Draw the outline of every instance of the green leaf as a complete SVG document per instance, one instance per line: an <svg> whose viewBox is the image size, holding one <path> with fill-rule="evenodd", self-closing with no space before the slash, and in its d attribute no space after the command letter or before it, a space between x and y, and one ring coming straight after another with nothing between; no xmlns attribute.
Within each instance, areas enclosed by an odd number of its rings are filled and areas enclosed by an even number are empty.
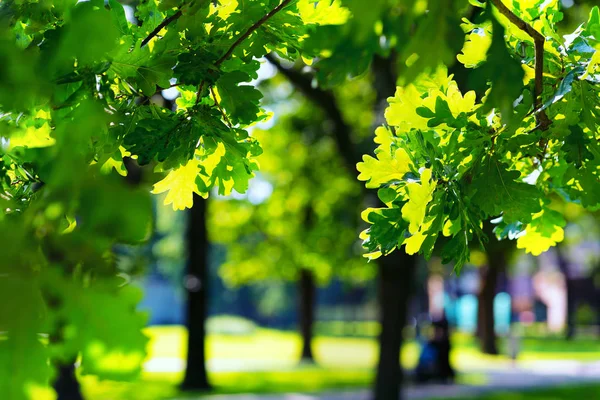
<svg viewBox="0 0 600 400"><path fill-rule="evenodd" d="M472 179L469 189L472 194L471 202L479 208L489 217L496 217L502 215L505 222L510 223L518 221L526 223L531 220L531 216L541 210L539 202L540 193L535 186L519 181L520 172L509 170L505 164L495 157L490 157L483 161Z"/></svg>
<svg viewBox="0 0 600 400"><path fill-rule="evenodd" d="M470 260L469 241L466 232L463 231L455 236L442 247L442 262L447 263L454 262L454 271L459 274L463 266Z"/></svg>
<svg viewBox="0 0 600 400"><path fill-rule="evenodd" d="M543 109L547 108L550 105L559 101L567 94L572 90L574 80L577 76L583 72L583 67L579 67L569 71L561 81L559 86L557 90L544 104L542 108Z"/></svg>
<svg viewBox="0 0 600 400"><path fill-rule="evenodd" d="M501 113L503 118L510 122L512 117L513 103L521 95L524 72L519 62L512 57L507 47L505 40L505 29L497 20L489 10L487 14L492 23L492 40L486 56L486 61L474 71L473 78L474 85L478 87L480 91L484 88L483 84L489 81L491 84L490 92L487 94L485 102L485 110L489 111L493 108L497 108Z"/></svg>
<svg viewBox="0 0 600 400"><path fill-rule="evenodd" d="M565 160L569 163L573 163L577 168L581 168L584 162L594 159L594 156L587 147L591 140L587 137L579 126L575 125L570 127L570 133L566 138L561 150L565 152Z"/></svg>
<svg viewBox="0 0 600 400"><path fill-rule="evenodd" d="M259 102L263 95L252 85L240 85L241 82L249 82L252 78L245 73L240 71L234 71L222 75L217 82L218 93L221 98L221 105L227 112L232 123L237 124L249 125L257 120L261 110L259 106Z"/></svg>

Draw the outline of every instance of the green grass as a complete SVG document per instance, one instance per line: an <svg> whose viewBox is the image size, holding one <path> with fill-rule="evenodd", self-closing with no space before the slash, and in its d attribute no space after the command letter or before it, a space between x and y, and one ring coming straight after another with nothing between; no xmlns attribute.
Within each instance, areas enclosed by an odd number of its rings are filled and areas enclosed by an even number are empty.
<svg viewBox="0 0 600 400"><path fill-rule="evenodd" d="M579 386L569 386L539 390L535 390L512 392L501 392L474 397L465 398L460 400L592 400L600 398L600 385L583 385Z"/></svg>
<svg viewBox="0 0 600 400"><path fill-rule="evenodd" d="M249 393L281 393L294 391L313 392L345 388L357 388L369 386L372 380L377 348L376 343L373 339L349 338L315 337L314 345L316 365L302 365L298 363L301 347L300 337L294 333L259 328L246 335L213 334L208 336L206 346L208 359L225 363L231 361L244 368L250 368L258 363L265 371L218 372L210 373L209 378L215 389L211 394ZM87 400L157 400L199 396L180 393L177 387L183 377L182 372L164 373L144 372L140 380L132 383L123 383L108 381L100 381L93 377L80 377ZM181 327L149 327L146 332L150 338L149 349L149 358L184 359L187 332ZM410 353L408 358L415 358Z"/></svg>
<svg viewBox="0 0 600 400"><path fill-rule="evenodd" d="M371 383L373 376L371 370L333 370L315 366L305 366L292 370L276 371L224 372L210 374L210 380L214 387L210 394L261 393L281 393L294 392L313 393L329 390L367 387ZM101 382L89 377L83 378L83 383L86 399L91 400L157 400L193 398L203 395L203 393L181 393L178 389L178 385L182 378L182 374L145 374L140 381L131 383Z"/></svg>
<svg viewBox="0 0 600 400"><path fill-rule="evenodd" d="M316 392L331 389L367 387L371 383L377 356L377 344L375 339L366 337L358 338L317 336L313 344L317 365L298 365L301 346L300 338L296 333L257 328L242 334L213 333L208 336L206 345L208 359L222 365L230 362L249 371L211 373L209 377L215 388L215 393L243 393ZM185 398L176 388L182 377L182 372L158 373L144 372L140 380L133 383L119 383L107 381L99 381L92 377L82 377L82 383L88 400L159 400L173 398ZM600 359L600 343L594 339L579 339L569 342L555 339L525 339L521 345L520 360L561 359L589 360ZM183 359L185 355L186 331L181 326L147 328L146 332L150 338L149 349L149 358ZM455 334L452 339L454 348L451 356L454 366L460 369L508 365L512 362L506 356L486 356L479 353L476 342L471 335ZM403 348L402 363L405 368L413 368L417 362L420 347L413 341L409 341ZM485 378L462 374L463 384L485 385ZM502 397L497 399L520 400L520 397L508 398ZM260 371L252 370L253 366L260 366Z"/></svg>

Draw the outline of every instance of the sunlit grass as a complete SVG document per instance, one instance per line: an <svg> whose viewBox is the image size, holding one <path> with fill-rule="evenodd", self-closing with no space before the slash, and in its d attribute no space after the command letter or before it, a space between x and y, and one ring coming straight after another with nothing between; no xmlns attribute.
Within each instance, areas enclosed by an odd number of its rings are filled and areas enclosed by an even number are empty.
<svg viewBox="0 0 600 400"><path fill-rule="evenodd" d="M243 371L217 371L209 373L209 378L214 387L213 393L280 393L293 391L312 392L345 388L357 388L369 386L373 378L373 367L376 361L377 347L375 340L362 338L346 338L316 337L314 341L316 365L307 365L298 363L301 347L300 337L295 333L260 328L247 335L233 335L215 334L207 336L206 347L209 364L226 365L230 362ZM173 398L186 398L187 394L179 393L178 386L183 377L183 372L151 372L145 371L139 381L131 383L123 383L108 381L99 381L93 377L81 377L87 400L131 399L136 400L159 400ZM182 326L150 327L145 332L150 337L148 359L184 360L188 333ZM407 360L416 359L417 346L408 346L405 351Z"/></svg>
<svg viewBox="0 0 600 400"><path fill-rule="evenodd" d="M313 344L317 365L302 365L298 363L301 346L300 336L293 332L257 328L251 332L239 335L213 334L208 336L206 345L209 364L213 370L208 376L215 387L214 393L244 393L315 392L343 388L357 388L369 386L373 378L373 371L377 358L377 343L375 338L364 337L360 338L317 336ZM99 381L92 377L82 377L82 383L89 400L119 400L123 399L156 400L185 397L177 388L183 377L182 371L176 369L169 372L155 372L145 371L137 383L121 383ZM558 339L525 339L521 344L519 360L562 359L588 360L600 359L600 343L590 339L584 339L568 342ZM161 360L176 360L181 366L185 356L187 333L183 326L149 327L146 332L150 338L149 349L149 359L155 359L155 365L160 365ZM476 342L470 334L453 334L452 362L459 370L507 366L512 362L505 356L488 356L480 354ZM416 365L419 353L419 344L410 340L403 348L401 360L404 367L410 369ZM460 383L474 385L485 385L485 374L461 374ZM498 398L512 400L506 396Z"/></svg>

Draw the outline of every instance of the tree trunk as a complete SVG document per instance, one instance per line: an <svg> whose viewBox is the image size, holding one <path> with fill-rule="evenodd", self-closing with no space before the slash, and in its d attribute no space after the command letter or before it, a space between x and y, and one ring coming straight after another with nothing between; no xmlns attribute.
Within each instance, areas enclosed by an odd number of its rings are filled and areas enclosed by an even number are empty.
<svg viewBox="0 0 600 400"><path fill-rule="evenodd" d="M81 392L80 385L77 379L75 369L75 362L69 362L63 364L57 365L57 376L53 386L57 394L57 400L84 400Z"/></svg>
<svg viewBox="0 0 600 400"><path fill-rule="evenodd" d="M498 354L497 339L495 329L494 302L498 284L498 279L500 274L506 271L508 254L514 247L514 242L507 240L498 241L493 233L494 225L487 221L483 226L483 230L490 239L486 245L487 267L481 269L481 286L478 298L477 331L477 336L479 340L482 353L494 355Z"/></svg>
<svg viewBox="0 0 600 400"><path fill-rule="evenodd" d="M381 331L379 339L379 358L374 390L374 400L400 400L403 374L400 362L400 352L403 339L402 335L407 316L408 303L413 284L413 279L417 261L416 257L407 255L403 249L398 249L391 254L378 260L379 278L379 296L381 317Z"/></svg>
<svg viewBox="0 0 600 400"><path fill-rule="evenodd" d="M206 334L205 327L205 322L207 315L207 303L208 297L207 293L208 275L208 241L206 227L206 200L194 194L194 205L190 208L186 236L188 257L187 264L187 273L185 279L185 285L188 295L186 317L188 332L188 342L187 363L184 380L181 387L185 390L209 390L211 386L208 380L206 366L205 338Z"/></svg>
<svg viewBox="0 0 600 400"><path fill-rule="evenodd" d="M316 290L313 272L303 268L300 273L299 286L299 311L300 327L302 339L302 345L301 362L314 362L314 358L312 348L313 331L315 307Z"/></svg>
<svg viewBox="0 0 600 400"><path fill-rule="evenodd" d="M557 245L555 249L557 255L559 268L565 279L566 303L566 326L565 339L569 340L573 339L575 332L575 323L576 305L575 292L573 286L573 281L570 277L568 269L568 263L564 256L563 252L562 245Z"/></svg>
<svg viewBox="0 0 600 400"><path fill-rule="evenodd" d="M495 264L490 261L487 267L481 269L481 288L478 297L478 308L477 331L477 335L479 339L481 351L485 354L498 354L495 329L494 306L494 300L495 296L499 270Z"/></svg>
<svg viewBox="0 0 600 400"><path fill-rule="evenodd" d="M57 396L57 400L83 400L80 385L76 375L76 360L77 356L75 353L69 361L59 360L51 360L56 372L56 376L52 386L55 391ZM64 341L63 331L65 326L65 321L60 319L57 324L56 330L49 335L49 340L51 344L58 345L62 344ZM60 309L61 299L49 293L44 292L48 307L56 312ZM50 254L51 260L55 262L64 262L64 258L60 252L54 252L52 247L47 254Z"/></svg>

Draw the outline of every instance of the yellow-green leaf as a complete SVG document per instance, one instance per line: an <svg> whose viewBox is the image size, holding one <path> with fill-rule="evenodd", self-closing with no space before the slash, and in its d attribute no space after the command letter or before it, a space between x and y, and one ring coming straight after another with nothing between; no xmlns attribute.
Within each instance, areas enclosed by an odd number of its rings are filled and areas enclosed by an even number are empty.
<svg viewBox="0 0 600 400"><path fill-rule="evenodd" d="M409 222L409 232L412 234L416 234L423 223L426 213L427 204L432 200L432 196L436 186L436 181L431 181L432 169L424 169L421 173L421 184L414 182L407 184L407 187L409 200L402 208L402 217Z"/></svg>
<svg viewBox="0 0 600 400"><path fill-rule="evenodd" d="M360 173L358 179L362 181L367 181L366 187L371 188L376 188L386 183L396 180L401 180L408 171L409 173L411 164L409 156L404 149L400 148L394 152L393 158L390 151L381 151L376 154L377 159L367 155L363 155L363 162L357 163L357 169Z"/></svg>
<svg viewBox="0 0 600 400"><path fill-rule="evenodd" d="M540 255L564 239L564 232L563 228L559 226L555 226L553 232L549 235L545 234L534 227L536 226L528 225L525 230L525 234L517 239L517 248L521 249L525 249L526 252L536 256Z"/></svg>
<svg viewBox="0 0 600 400"><path fill-rule="evenodd" d="M334 25L341 25L347 22L351 14L349 10L341 5L340 0L318 0L299 0L297 4L298 10L302 19L305 24Z"/></svg>
<svg viewBox="0 0 600 400"><path fill-rule="evenodd" d="M55 139L50 136L51 129L48 123L44 123L41 127L37 128L33 126L30 126L24 130L17 133L10 137L10 148L19 147L21 146L31 148L39 148L51 146L55 144Z"/></svg>
<svg viewBox="0 0 600 400"><path fill-rule="evenodd" d="M388 98L389 106L385 112L385 116L387 123L391 126L397 127L402 131L408 131L412 128L424 130L428 130L427 124L428 120L417 114L416 109L423 105L421 94L417 88L413 84L406 87L398 87L394 97Z"/></svg>
<svg viewBox="0 0 600 400"><path fill-rule="evenodd" d="M193 194L195 193L206 198L208 194L200 192L196 183L196 179L200 172L200 165L198 160L192 159L187 164L183 165L178 168L173 170L162 180L156 183L153 188L152 193L157 194L169 191L163 204L167 205L172 204L174 210L182 210L186 208L191 208L193 204Z"/></svg>
<svg viewBox="0 0 600 400"><path fill-rule="evenodd" d="M467 35L462 51L462 53L457 55L457 59L467 68L475 68L486 60L486 54L491 44L492 38L491 33L482 28L477 28Z"/></svg>

